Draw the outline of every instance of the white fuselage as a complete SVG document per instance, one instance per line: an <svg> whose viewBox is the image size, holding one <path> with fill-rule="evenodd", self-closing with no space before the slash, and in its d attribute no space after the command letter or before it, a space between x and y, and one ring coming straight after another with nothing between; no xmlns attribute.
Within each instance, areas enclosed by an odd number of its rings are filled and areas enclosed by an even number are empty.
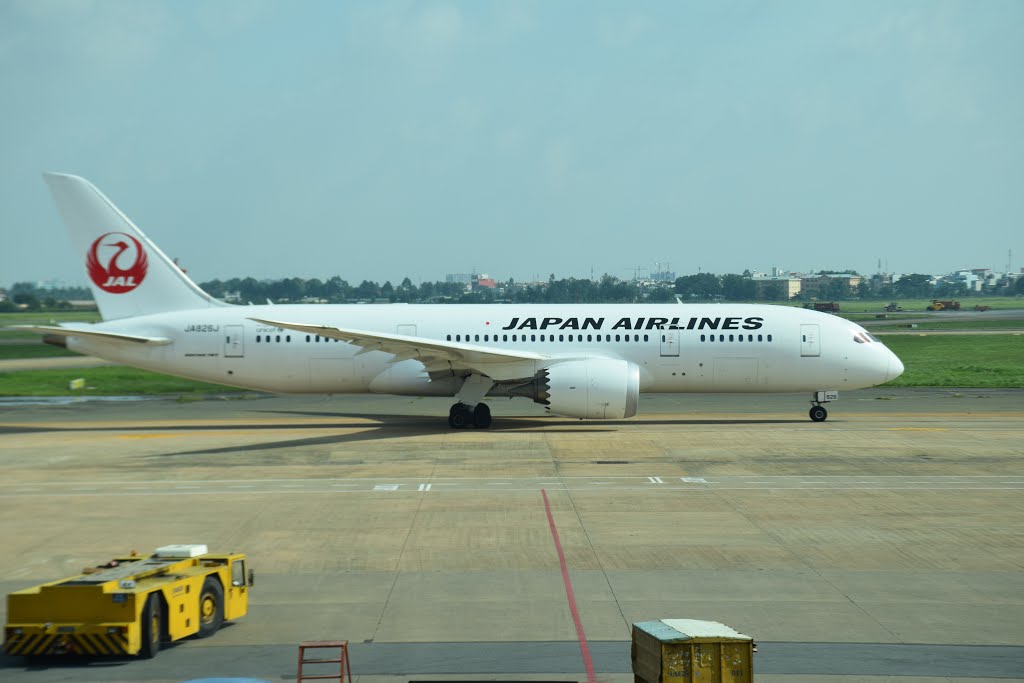
<svg viewBox="0 0 1024 683"><path fill-rule="evenodd" d="M626 360L639 367L641 392L792 392L862 388L883 383L903 371L897 357L855 323L832 315L784 306L741 304L585 305L390 305L282 305L217 307L152 314L100 323L90 329L171 339L168 345L152 345L70 336L67 343L72 350L155 371L245 388L282 393L377 393L449 396L457 394L462 379L428 375L418 359L397 360L393 354L254 322L253 317L417 337L490 349L533 351L546 357L518 373L525 380L537 371L565 359L596 356Z"/></svg>

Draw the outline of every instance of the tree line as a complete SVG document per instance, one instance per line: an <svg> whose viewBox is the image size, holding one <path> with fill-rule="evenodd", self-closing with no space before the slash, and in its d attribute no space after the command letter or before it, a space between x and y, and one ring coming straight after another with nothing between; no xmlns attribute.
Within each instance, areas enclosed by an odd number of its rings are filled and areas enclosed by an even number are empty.
<svg viewBox="0 0 1024 683"><path fill-rule="evenodd" d="M749 271L739 274L701 273L677 277L674 282L647 282L621 279L607 274L596 280L585 278L555 278L554 274L542 283L518 283L511 279L492 288L478 286L468 290L464 283L435 281L415 284L406 276L399 285L365 280L354 286L338 275L325 280L293 277L276 280L257 280L251 277L201 282L199 286L214 297L241 303L290 302L356 303L361 302L430 303L662 303L676 301L783 301L787 297L783 283L770 283L759 290ZM823 285L815 298L819 300L889 300L903 298L950 298L971 296L963 282L943 282L934 287L928 274L908 274L892 283L874 287L865 279L853 290L845 278L832 278ZM20 282L11 286L6 300L0 302L0 311L71 309L70 301L93 299L87 287L40 288L32 283ZM1024 277L1020 277L1004 294L1024 296ZM808 300L808 296L798 294L793 300Z"/></svg>

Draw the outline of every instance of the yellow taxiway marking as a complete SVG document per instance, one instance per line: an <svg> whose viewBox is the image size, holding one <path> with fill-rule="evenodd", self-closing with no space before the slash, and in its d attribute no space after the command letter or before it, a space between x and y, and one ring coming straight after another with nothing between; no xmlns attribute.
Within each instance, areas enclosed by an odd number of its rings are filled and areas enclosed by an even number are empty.
<svg viewBox="0 0 1024 683"><path fill-rule="evenodd" d="M949 428L939 427L896 427L892 428L889 428L889 431L925 431L942 432L949 431Z"/></svg>

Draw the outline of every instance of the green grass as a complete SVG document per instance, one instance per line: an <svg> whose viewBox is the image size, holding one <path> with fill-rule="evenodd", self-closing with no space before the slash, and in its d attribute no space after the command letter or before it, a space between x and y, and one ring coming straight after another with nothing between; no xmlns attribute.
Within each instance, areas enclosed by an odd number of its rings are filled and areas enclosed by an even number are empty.
<svg viewBox="0 0 1024 683"><path fill-rule="evenodd" d="M0 360L77 356L81 355L60 347L41 343L37 338L35 343L0 343Z"/></svg>
<svg viewBox="0 0 1024 683"><path fill-rule="evenodd" d="M26 325L53 324L65 322L97 322L101 319L98 311L55 311L53 312L26 312L0 313L0 326L13 325Z"/></svg>
<svg viewBox="0 0 1024 683"><path fill-rule="evenodd" d="M53 396L76 395L103 396L228 393L236 393L244 391L236 388L184 379L123 366L105 366L101 367L60 370L34 370L0 373L0 396ZM68 388L70 380L83 377L86 381L86 389L72 391Z"/></svg>
<svg viewBox="0 0 1024 683"><path fill-rule="evenodd" d="M1019 319L965 320L951 321L941 321L914 323L917 330L1003 330L1024 329L1024 315ZM899 329L908 329L908 323L896 321L889 321L876 325L871 325L869 329L875 333Z"/></svg>
<svg viewBox="0 0 1024 683"><path fill-rule="evenodd" d="M101 319L98 312L92 311L76 311L72 312L34 312L0 313L0 342L10 342L36 340L40 340L40 335L32 332L8 329L9 326L20 325L55 325L68 322L99 322Z"/></svg>
<svg viewBox="0 0 1024 683"><path fill-rule="evenodd" d="M838 300L842 315L862 313L883 313L886 305L894 301L907 312L924 312L932 302L932 298L911 299L896 298L889 300L862 300L858 299ZM1018 297L988 296L980 297L965 297L953 298L961 303L961 310L966 311L973 310L976 305L986 305L995 310L1024 309L1024 298ZM802 306L804 302L787 302L791 305Z"/></svg>
<svg viewBox="0 0 1024 683"><path fill-rule="evenodd" d="M905 373L885 386L971 387L976 388L1024 388L1024 335L1016 334L982 335L886 335L882 340L905 364Z"/></svg>

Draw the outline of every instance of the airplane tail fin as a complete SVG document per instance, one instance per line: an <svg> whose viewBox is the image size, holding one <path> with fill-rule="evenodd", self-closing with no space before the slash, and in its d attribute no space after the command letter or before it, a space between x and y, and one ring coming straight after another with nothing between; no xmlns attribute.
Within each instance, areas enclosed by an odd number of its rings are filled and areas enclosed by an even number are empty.
<svg viewBox="0 0 1024 683"><path fill-rule="evenodd" d="M78 176L44 172L44 177L71 237L75 251L83 260L94 297L104 321L149 314L227 305L204 292L106 197L91 183Z"/></svg>

